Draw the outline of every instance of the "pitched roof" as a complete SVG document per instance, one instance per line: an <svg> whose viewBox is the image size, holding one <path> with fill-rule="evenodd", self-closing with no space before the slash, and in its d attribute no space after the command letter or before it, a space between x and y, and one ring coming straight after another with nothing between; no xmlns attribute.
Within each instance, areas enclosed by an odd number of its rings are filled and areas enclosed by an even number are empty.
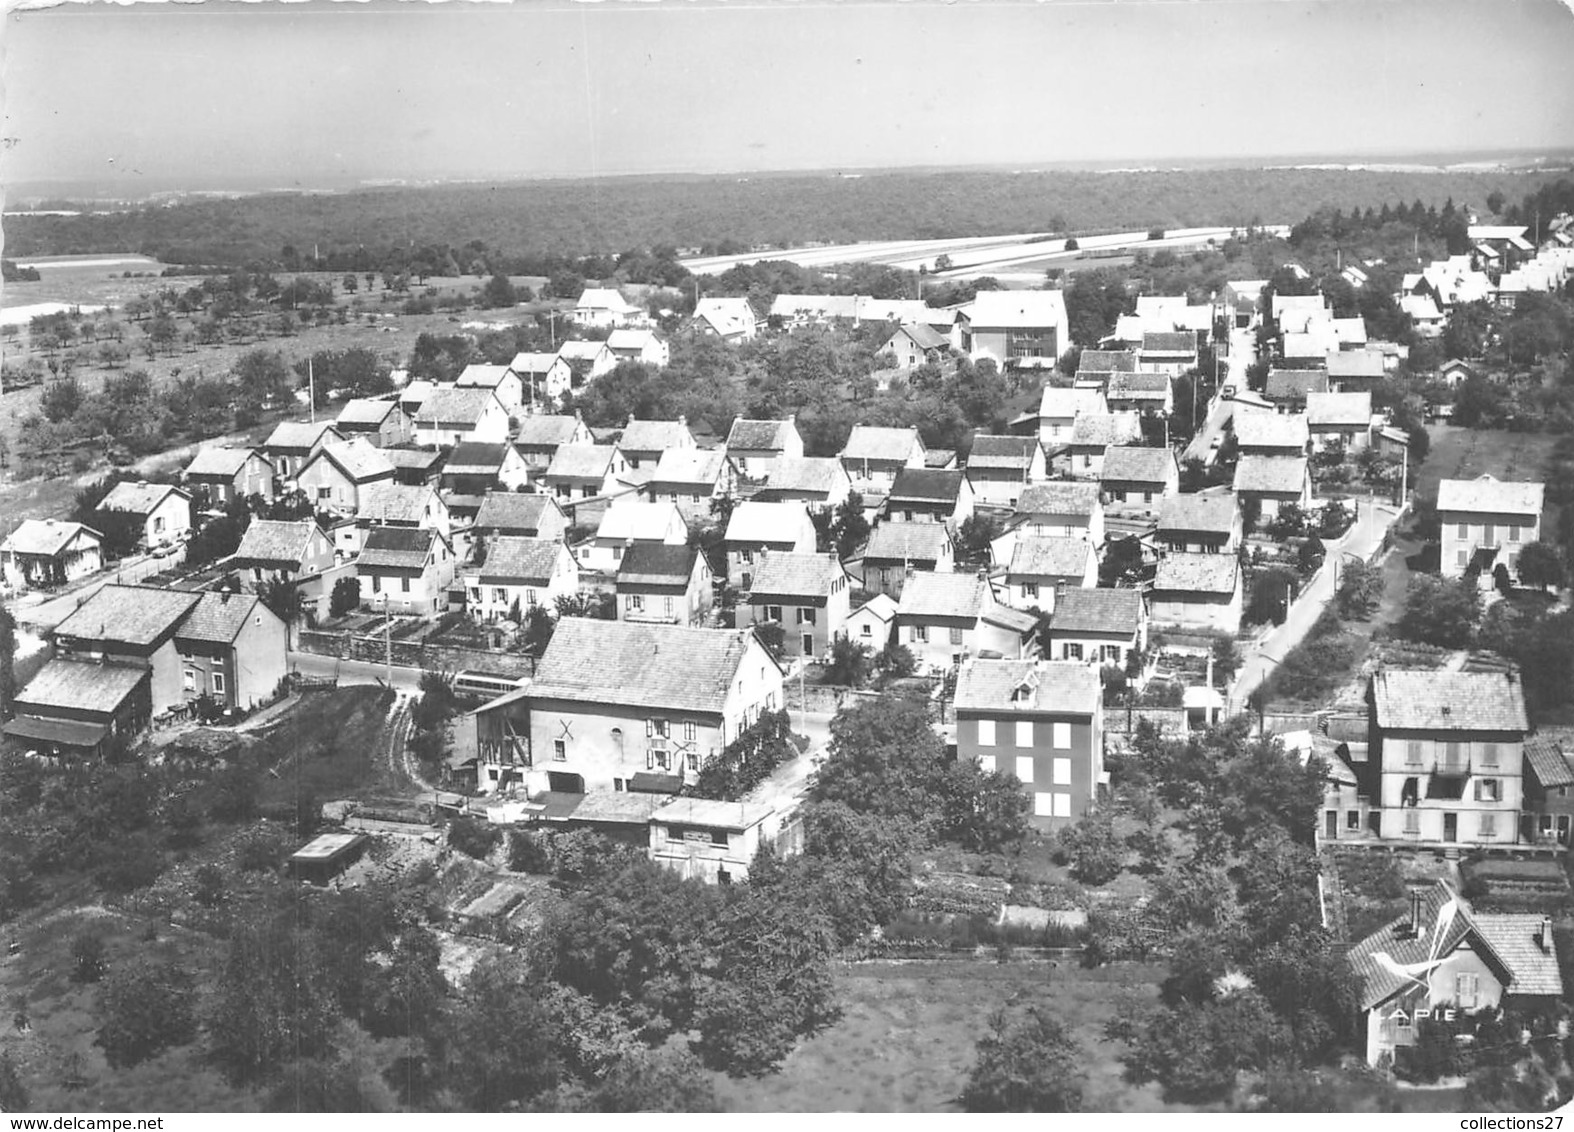
<svg viewBox="0 0 1574 1132"><path fill-rule="evenodd" d="M857 317L860 297L855 295L786 294L777 294L773 300L770 315L774 317L791 320L801 316L820 318L840 318L853 319Z"/></svg>
<svg viewBox="0 0 1574 1132"><path fill-rule="evenodd" d="M955 504L961 493L963 474L960 470L903 467L897 471L888 496L888 503L900 500L944 504Z"/></svg>
<svg viewBox="0 0 1574 1132"><path fill-rule="evenodd" d="M675 516L680 530L687 531L687 525L673 502L621 501L606 510L600 522L596 538L601 539L655 541L664 540Z"/></svg>
<svg viewBox="0 0 1574 1132"><path fill-rule="evenodd" d="M1043 418L1068 419L1091 413L1101 413L1106 411L1106 400L1099 390L1059 387L1051 387L1043 389L1038 415Z"/></svg>
<svg viewBox="0 0 1574 1132"><path fill-rule="evenodd" d="M645 542L635 544L627 549L618 565L617 584L621 586L636 585L669 585L686 586L692 576L699 554L698 547Z"/></svg>
<svg viewBox="0 0 1574 1132"><path fill-rule="evenodd" d="M1025 470L1031 467L1040 442L1035 436L995 435L979 433L974 436L967 464L968 468L981 470L994 469Z"/></svg>
<svg viewBox="0 0 1574 1132"><path fill-rule="evenodd" d="M1370 391L1335 393L1312 393L1308 395L1305 416L1309 427L1351 426L1364 427L1370 426L1372 411Z"/></svg>
<svg viewBox="0 0 1574 1132"><path fill-rule="evenodd" d="M232 643L254 614L260 618L264 612L276 621L277 617L263 605L255 595L207 591L201 594L200 599L177 629L176 638L220 644Z"/></svg>
<svg viewBox="0 0 1574 1132"><path fill-rule="evenodd" d="M353 398L343 404L335 422L338 426L380 426L390 413L399 410L399 402L392 400L365 398Z"/></svg>
<svg viewBox="0 0 1574 1132"><path fill-rule="evenodd" d="M1116 350L1084 349L1079 357L1077 373L1081 374L1085 371L1104 373L1136 373L1139 356L1135 350Z"/></svg>
<svg viewBox="0 0 1574 1132"><path fill-rule="evenodd" d="M1237 497L1232 493L1221 492L1205 494L1179 494L1166 497L1161 505L1158 523L1158 530L1213 532L1225 535L1232 530L1237 512Z"/></svg>
<svg viewBox="0 0 1574 1132"><path fill-rule="evenodd" d="M1144 332L1141 350L1142 354L1173 354L1192 355L1196 353L1197 341L1195 333L1190 331L1158 332Z"/></svg>
<svg viewBox="0 0 1574 1132"><path fill-rule="evenodd" d="M312 532L317 529L315 522L309 519L291 521L254 518L248 525L235 554L235 559L240 562L266 562L299 563L306 553Z"/></svg>
<svg viewBox="0 0 1574 1132"><path fill-rule="evenodd" d="M432 552L434 541L440 537L435 530L383 526L374 528L368 533L357 561L358 568L423 568Z"/></svg>
<svg viewBox="0 0 1574 1132"><path fill-rule="evenodd" d="M99 504L98 510L118 511L138 515L150 514L170 492L176 492L184 498L190 498L184 491L167 484L123 481L116 484Z"/></svg>
<svg viewBox="0 0 1574 1132"><path fill-rule="evenodd" d="M642 350L651 343L660 344L660 340L654 332L647 328L625 328L613 329L606 340L607 347L612 351L626 350Z"/></svg>
<svg viewBox="0 0 1574 1132"><path fill-rule="evenodd" d="M1351 377L1381 378L1384 374L1384 358L1381 351L1366 349L1343 351L1330 351L1327 356L1327 372L1331 378Z"/></svg>
<svg viewBox="0 0 1574 1132"><path fill-rule="evenodd" d="M609 350L604 341L580 340L571 340L563 342L559 348L559 356L570 362L578 360L595 362L602 353Z"/></svg>
<svg viewBox="0 0 1574 1132"><path fill-rule="evenodd" d="M961 309L975 327L1048 328L1061 326L1066 322L1067 314L1063 292L1058 290L1040 291L1016 290L993 290L979 292L973 301Z"/></svg>
<svg viewBox="0 0 1574 1132"><path fill-rule="evenodd" d="M726 533L722 537L728 542L795 542L802 533L813 528L809 516L809 509L801 503L763 503L753 499L747 499L732 509L732 515L728 517Z"/></svg>
<svg viewBox="0 0 1574 1132"><path fill-rule="evenodd" d="M325 440L344 440L332 421L310 422L283 422L276 426L263 445L267 449L309 450Z"/></svg>
<svg viewBox="0 0 1574 1132"><path fill-rule="evenodd" d="M0 548L17 553L44 556L53 556L59 553L81 532L86 532L101 541L102 533L80 523L51 519L26 519L0 543Z"/></svg>
<svg viewBox="0 0 1574 1132"><path fill-rule="evenodd" d="M329 460L344 472L346 476L359 483L373 479L392 476L395 468L380 449L364 441L330 442L308 460L324 459Z"/></svg>
<svg viewBox="0 0 1574 1132"><path fill-rule="evenodd" d="M99 713L112 713L148 675L148 670L139 666L106 665L85 661L51 659L15 697L20 705L39 707L77 709Z"/></svg>
<svg viewBox="0 0 1574 1132"><path fill-rule="evenodd" d="M575 302L575 309L606 310L616 313L629 313L641 309L627 301L617 288L585 288Z"/></svg>
<svg viewBox="0 0 1574 1132"><path fill-rule="evenodd" d="M1255 447L1290 448L1304 451L1309 439L1308 417L1301 413L1283 413L1247 410L1234 412L1231 425L1242 448Z"/></svg>
<svg viewBox="0 0 1574 1132"><path fill-rule="evenodd" d="M550 512L556 511L561 515L561 508L551 496L522 492L490 491L485 494L475 519L475 527L480 530L493 529L526 530L539 528Z"/></svg>
<svg viewBox="0 0 1574 1132"><path fill-rule="evenodd" d="M700 300L695 308L694 319L707 321L719 334L726 336L745 332L755 322L752 309L745 298L707 297Z"/></svg>
<svg viewBox="0 0 1574 1132"><path fill-rule="evenodd" d="M510 536L499 536L487 541L485 561L475 570L483 584L546 584L551 580L560 557L568 552L561 540Z"/></svg>
<svg viewBox="0 0 1574 1132"><path fill-rule="evenodd" d="M885 520L874 527L865 550L865 559L913 562L938 562L943 556L945 547L951 542L945 524L930 522L908 522Z"/></svg>
<svg viewBox="0 0 1574 1132"><path fill-rule="evenodd" d="M565 415L529 415L520 419L514 442L517 447L531 446L536 447L561 446L569 443L582 424L579 417Z"/></svg>
<svg viewBox="0 0 1574 1132"><path fill-rule="evenodd" d="M905 462L911 455L915 442L922 449L922 442L916 429L855 425L840 455L843 460L875 460Z"/></svg>
<svg viewBox="0 0 1574 1132"><path fill-rule="evenodd" d="M563 444L556 449L544 474L548 478L567 479L602 480L609 472L616 455L616 449L613 445Z"/></svg>
<svg viewBox="0 0 1574 1132"><path fill-rule="evenodd" d="M1007 573L1008 577L1037 577L1044 576L1081 578L1086 574L1089 558L1093 553L1093 548L1084 538L1048 536L1023 536L1015 540Z"/></svg>
<svg viewBox="0 0 1574 1132"><path fill-rule="evenodd" d="M453 447L444 465L443 472L455 474L495 474L501 469L512 447L506 443L463 442Z"/></svg>
<svg viewBox="0 0 1574 1132"><path fill-rule="evenodd" d="M1118 373L1111 375L1107 389L1106 397L1143 401L1161 401L1172 392L1172 379L1168 373Z"/></svg>
<svg viewBox="0 0 1574 1132"><path fill-rule="evenodd" d="M766 477L767 489L783 492L828 493L847 480L847 474L836 457L778 457L772 463Z"/></svg>
<svg viewBox="0 0 1574 1132"><path fill-rule="evenodd" d="M1274 369L1269 372L1264 392L1269 398L1290 399L1306 398L1311 392L1326 392L1328 387L1328 371L1319 369Z"/></svg>
<svg viewBox="0 0 1574 1132"><path fill-rule="evenodd" d="M846 574L835 554L802 554L768 550L762 557L753 574L751 590L751 602L758 602L761 596L827 596L834 578Z"/></svg>
<svg viewBox="0 0 1574 1132"><path fill-rule="evenodd" d="M513 372L508 365L471 364L465 367L455 380L455 388L474 388L495 389Z"/></svg>
<svg viewBox="0 0 1574 1132"><path fill-rule="evenodd" d="M1234 554L1186 553L1168 553L1158 561L1153 586L1154 590L1229 594L1235 591L1239 575L1239 564Z"/></svg>
<svg viewBox="0 0 1574 1132"><path fill-rule="evenodd" d="M1046 712L1091 715L1101 709L1102 693L1099 672L1094 668L1079 662L1051 661L975 659L963 665L959 673L955 694L955 708L960 711L981 711Z"/></svg>
<svg viewBox="0 0 1574 1132"><path fill-rule="evenodd" d="M741 450L760 451L779 451L786 447L788 432L796 427L792 420L756 420L739 417L734 420L726 440L726 446L729 451Z"/></svg>
<svg viewBox="0 0 1574 1132"><path fill-rule="evenodd" d="M1075 419L1071 441L1072 446L1108 446L1124 444L1141 439L1140 415L1133 411L1126 412L1080 413Z"/></svg>
<svg viewBox="0 0 1574 1132"><path fill-rule="evenodd" d="M1308 462L1305 456L1272 456L1244 455L1239 458L1232 487L1234 491L1285 494L1299 494L1307 485Z"/></svg>
<svg viewBox="0 0 1574 1132"><path fill-rule="evenodd" d="M1058 595L1050 623L1051 632L1085 632L1127 637L1137 633L1142 615L1142 595L1137 589L1117 589L1072 587L1065 589Z"/></svg>
<svg viewBox="0 0 1574 1132"><path fill-rule="evenodd" d="M1015 510L1018 515L1048 514L1055 515L1091 516L1099 505L1099 486L1090 481L1049 481L1043 483L1028 485L1020 495Z"/></svg>
<svg viewBox="0 0 1574 1132"><path fill-rule="evenodd" d="M1539 736L1525 739L1524 754L1526 763L1534 773L1542 787L1574 785L1574 768L1559 741Z"/></svg>
<svg viewBox="0 0 1574 1132"><path fill-rule="evenodd" d="M1133 446L1114 446L1106 450L1101 476L1101 482L1128 482L1159 483L1166 482L1176 470L1175 456L1171 449Z"/></svg>
<svg viewBox="0 0 1574 1132"><path fill-rule="evenodd" d="M1497 731L1526 732L1529 728L1522 685L1515 673L1387 669L1377 671L1372 679L1376 725L1390 729L1449 731Z"/></svg>
<svg viewBox="0 0 1574 1132"><path fill-rule="evenodd" d="M1424 964L1439 956L1449 954L1474 928L1467 903L1456 895L1446 883L1440 881L1420 894L1419 933L1409 932L1410 916L1408 912L1352 945L1346 959L1362 981L1361 1008L1368 1011L1402 990L1418 986L1415 980L1403 974L1399 968L1416 964Z"/></svg>
<svg viewBox="0 0 1574 1132"><path fill-rule="evenodd" d="M559 362L559 354L552 352L519 352L511 361L509 368L522 377L545 375ZM570 420L574 418L563 418Z"/></svg>
<svg viewBox="0 0 1574 1132"><path fill-rule="evenodd" d="M921 323L904 323L893 333L892 338L905 334L920 349L925 351L944 348L949 345L949 339L928 325Z"/></svg>
<svg viewBox="0 0 1574 1132"><path fill-rule="evenodd" d="M1542 913L1497 913L1475 912L1473 918L1479 934L1512 974L1509 990L1513 995L1561 998L1564 989L1554 941L1549 931L1542 946L1536 942L1543 925Z"/></svg>
<svg viewBox="0 0 1574 1132"><path fill-rule="evenodd" d="M1472 480L1443 479L1439 484L1437 506L1438 511L1539 515L1543 508L1545 487L1543 483L1530 481L1500 481L1490 475L1483 475Z"/></svg>
<svg viewBox="0 0 1574 1132"><path fill-rule="evenodd" d="M537 668L536 679L525 692L528 699L558 698L664 709L668 711L721 713L753 637L752 631L711 630L668 625L562 617Z"/></svg>
<svg viewBox="0 0 1574 1132"><path fill-rule="evenodd" d="M852 611L850 618L865 613L883 623L888 623L894 618L897 608L897 602L887 594L882 592L874 594L867 602Z"/></svg>
<svg viewBox="0 0 1574 1132"><path fill-rule="evenodd" d="M669 448L662 452L651 478L650 483L712 486L721 478L727 457L723 450L681 449Z"/></svg>
<svg viewBox="0 0 1574 1132"><path fill-rule="evenodd" d="M663 451L669 448L693 447L694 439L685 418L673 421L657 420L646 421L631 419L624 428L618 446L625 451Z"/></svg>
<svg viewBox="0 0 1574 1132"><path fill-rule="evenodd" d="M898 606L898 617L934 617L977 618L993 601L988 581L971 572L964 573L916 571L906 580Z"/></svg>
<svg viewBox="0 0 1574 1132"><path fill-rule="evenodd" d="M392 481L379 481L366 486L358 496L357 517L375 523L418 523L429 516L431 507L441 501L432 487L402 484Z"/></svg>
<svg viewBox="0 0 1574 1132"><path fill-rule="evenodd" d="M443 452L433 449L395 446L381 449L385 458L396 470L407 469L429 473L432 469L443 461Z"/></svg>
<svg viewBox="0 0 1574 1132"><path fill-rule="evenodd" d="M102 587L66 617L56 628L56 635L84 640L109 641L141 646L151 645L177 626L199 599L198 593L135 585L108 584Z"/></svg>
<svg viewBox="0 0 1574 1132"><path fill-rule="evenodd" d="M493 391L486 388L440 388L435 389L423 402L415 418L418 424L441 427L469 427L474 425L492 405L501 405Z"/></svg>
<svg viewBox="0 0 1574 1132"><path fill-rule="evenodd" d="M241 447L215 446L201 447L183 472L187 476L213 476L232 478L241 472L248 461L256 454L253 449Z"/></svg>

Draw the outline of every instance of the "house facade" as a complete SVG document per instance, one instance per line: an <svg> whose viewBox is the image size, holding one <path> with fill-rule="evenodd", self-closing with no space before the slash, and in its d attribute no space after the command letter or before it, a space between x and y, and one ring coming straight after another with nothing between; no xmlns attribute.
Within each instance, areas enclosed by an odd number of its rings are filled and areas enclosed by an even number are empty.
<svg viewBox="0 0 1574 1132"><path fill-rule="evenodd" d="M1034 635L1038 623L1033 616L998 603L986 577L980 574L915 572L907 578L899 598L895 624L898 642L912 652L921 670L945 672L958 666L965 658L983 656L1018 660L1036 654Z"/></svg>
<svg viewBox="0 0 1574 1132"><path fill-rule="evenodd" d="M211 446L200 449L183 473L183 481L198 506L223 510L238 499L247 499L254 495L270 500L274 494L275 473L272 463L257 449Z"/></svg>
<svg viewBox="0 0 1574 1132"><path fill-rule="evenodd" d="M757 627L771 623L782 627L784 654L790 657L814 658L827 656L836 637L843 635L850 612L852 578L834 554L771 552L759 559L748 601L749 623Z"/></svg>
<svg viewBox="0 0 1574 1132"><path fill-rule="evenodd" d="M174 638L180 663L183 691L189 701L206 696L219 706L230 709L249 710L274 700L288 671L289 630L285 623L252 593L205 592L182 621Z"/></svg>
<svg viewBox="0 0 1574 1132"><path fill-rule="evenodd" d="M728 580L742 592L751 590L756 564L766 552L813 555L817 542L816 530L806 508L800 503L765 503L749 500L736 505L730 517L724 535Z"/></svg>
<svg viewBox="0 0 1574 1132"><path fill-rule="evenodd" d="M885 520L876 525L865 548L860 564L864 589L900 599L908 577L914 571L949 572L953 569L955 548L951 532L943 524L913 523Z"/></svg>
<svg viewBox="0 0 1574 1132"><path fill-rule="evenodd" d="M751 480L765 480L779 459L803 459L804 451L802 438L797 428L795 417L790 416L783 420L753 420L740 417L734 420L729 431L725 447L742 477Z"/></svg>
<svg viewBox="0 0 1574 1132"><path fill-rule="evenodd" d="M696 626L704 625L714 603L714 576L709 562L699 548L683 544L642 542L632 544L625 549L617 566L616 585L616 619L621 621Z"/></svg>
<svg viewBox="0 0 1574 1132"><path fill-rule="evenodd" d="M925 449L916 429L865 426L860 424L854 426L840 456L842 464L854 486L860 490L888 491L900 471L907 468L920 469L925 468Z"/></svg>
<svg viewBox="0 0 1574 1132"><path fill-rule="evenodd" d="M99 504L97 510L127 516L141 527L140 546L149 549L184 541L192 528L191 497L187 492L167 484L123 481L115 485Z"/></svg>
<svg viewBox="0 0 1574 1132"><path fill-rule="evenodd" d="M466 608L473 618L484 623L493 623L513 616L516 606L521 618L535 605L554 612L558 597L571 597L579 591L579 574L574 556L562 540L511 536L496 536L483 541L484 551L480 561L463 567L462 574L466 595Z"/></svg>
<svg viewBox="0 0 1574 1132"><path fill-rule="evenodd" d="M447 591L455 576L455 557L449 540L436 530L380 527L368 533L356 562L361 602L374 610L417 616L433 616L443 611L447 604Z"/></svg>
<svg viewBox="0 0 1574 1132"><path fill-rule="evenodd" d="M976 501L997 506L1014 507L1026 486L1042 481L1047 476L1047 465L1043 449L1036 436L988 435L980 433L974 436L966 468L967 479Z"/></svg>
<svg viewBox="0 0 1574 1132"><path fill-rule="evenodd" d="M1243 525L1237 498L1233 492L1179 494L1164 498L1160 508L1156 537L1160 545L1173 552L1196 553L1235 554L1239 549L1243 535Z"/></svg>
<svg viewBox="0 0 1574 1132"><path fill-rule="evenodd" d="M57 625L53 636L58 656L68 659L87 660L145 668L149 674L148 690L151 713L158 714L185 703L181 660L174 639L183 620L200 599L200 594L138 585L105 584Z"/></svg>
<svg viewBox="0 0 1574 1132"><path fill-rule="evenodd" d="M1026 536L1015 539L1006 569L1004 598L1007 603L1021 610L1037 609L1052 614L1056 607L1058 594L1065 589L1097 586L1098 576L1097 557L1090 543L1084 539L1060 536Z"/></svg>
<svg viewBox="0 0 1574 1132"><path fill-rule="evenodd" d="M1131 656L1146 649L1147 619L1142 593L1135 589L1094 588L1072 587L1060 593L1049 622L1047 649L1050 659L1082 663L1095 667L1114 666L1124 671Z"/></svg>
<svg viewBox="0 0 1574 1132"><path fill-rule="evenodd" d="M342 443L348 438L338 431L333 422L284 422L275 427L262 447L262 452L272 464L278 481L290 485L303 463L325 444L331 442Z"/></svg>
<svg viewBox="0 0 1574 1132"><path fill-rule="evenodd" d="M715 501L735 495L737 483L737 470L723 450L671 449L661 454L645 490L650 500L672 502L690 521L703 519L711 514Z"/></svg>
<svg viewBox="0 0 1574 1132"><path fill-rule="evenodd" d="M903 468L895 474L885 505L885 515L906 522L939 522L956 530L974 514L974 495L971 483L961 470L923 469Z"/></svg>
<svg viewBox="0 0 1574 1132"><path fill-rule="evenodd" d="M395 481L395 469L379 449L364 441L327 444L306 460L297 473L296 484L317 510L352 517L359 510L362 491L371 484Z"/></svg>
<svg viewBox="0 0 1574 1132"><path fill-rule="evenodd" d="M449 447L468 442L491 444L503 443L509 440L510 424L508 411L492 390L483 388L438 387L424 400L413 421L415 442L424 446Z"/></svg>
<svg viewBox="0 0 1574 1132"><path fill-rule="evenodd" d="M1153 624L1215 631L1233 635L1239 632L1243 606L1243 577L1237 557L1233 554L1172 551L1159 559L1150 596L1149 617Z"/></svg>
<svg viewBox="0 0 1574 1132"><path fill-rule="evenodd" d="M337 430L346 438L362 437L377 447L392 447L408 443L413 439L412 421L397 400L355 398L345 402L334 423Z"/></svg>
<svg viewBox="0 0 1574 1132"><path fill-rule="evenodd" d="M630 544L650 543L677 546L685 544L688 539L688 525L673 503L619 500L604 513L594 537L573 547L582 570L615 575Z"/></svg>
<svg viewBox="0 0 1574 1132"><path fill-rule="evenodd" d="M1463 577L1474 564L1484 586L1491 584L1496 565L1502 563L1516 577L1519 552L1525 544L1539 540L1545 488L1540 482L1500 481L1488 474L1473 480L1444 480L1439 483L1437 508L1441 531L1440 571L1445 578Z"/></svg>
<svg viewBox="0 0 1574 1132"><path fill-rule="evenodd" d="M27 519L0 543L0 580L16 592L31 588L52 588L66 584L96 572L103 567L102 533L82 524L58 520Z"/></svg>
<svg viewBox="0 0 1574 1132"><path fill-rule="evenodd" d="M962 351L976 361L988 357L1002 367L1052 368L1070 344L1068 316L1063 293L1059 291L1026 291L997 290L979 292L974 301L960 309L959 318Z"/></svg>

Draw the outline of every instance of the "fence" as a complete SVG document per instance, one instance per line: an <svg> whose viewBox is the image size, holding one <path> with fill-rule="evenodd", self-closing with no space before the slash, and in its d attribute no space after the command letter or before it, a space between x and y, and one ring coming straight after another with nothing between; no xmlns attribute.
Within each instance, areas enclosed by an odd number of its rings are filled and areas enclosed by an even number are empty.
<svg viewBox="0 0 1574 1132"><path fill-rule="evenodd" d="M1188 728L1187 714L1183 708L1136 707L1129 709L1123 708L1104 708L1104 726L1107 734L1133 734L1138 723L1146 718L1163 731L1170 734L1185 733Z"/></svg>
<svg viewBox="0 0 1574 1132"><path fill-rule="evenodd" d="M526 655L495 650L394 640L386 642L383 637L317 630L301 630L297 647L304 652L345 660L379 664L391 663L395 666L447 672L478 670L518 677L534 675L535 659Z"/></svg>

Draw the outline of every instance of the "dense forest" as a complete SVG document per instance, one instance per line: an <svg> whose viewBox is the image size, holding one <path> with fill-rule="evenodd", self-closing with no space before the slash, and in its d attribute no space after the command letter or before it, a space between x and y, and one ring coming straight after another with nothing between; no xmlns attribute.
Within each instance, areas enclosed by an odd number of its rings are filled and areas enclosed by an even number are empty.
<svg viewBox="0 0 1574 1132"><path fill-rule="evenodd" d="M281 248L318 249L327 270L381 270L383 254L395 247L428 244L493 247L517 259L503 269L530 274L529 258L661 245L741 251L753 246L1034 232L1071 232L1288 222L1328 208L1355 209L1411 198L1438 207L1447 199L1484 210L1488 197L1527 200L1527 214L1537 207L1532 195L1552 181L1554 174L1494 173L1458 174L1291 169L1098 173L902 172L851 178L808 176L690 179L625 178L386 189L332 195L272 194L70 216L7 217L7 252L15 256L117 251L151 254L169 263L282 266Z"/></svg>

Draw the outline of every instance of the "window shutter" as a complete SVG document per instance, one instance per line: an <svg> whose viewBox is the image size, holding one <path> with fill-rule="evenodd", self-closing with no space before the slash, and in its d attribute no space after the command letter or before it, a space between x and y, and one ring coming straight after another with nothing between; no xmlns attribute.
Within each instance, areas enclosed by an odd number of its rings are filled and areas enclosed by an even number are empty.
<svg viewBox="0 0 1574 1132"><path fill-rule="evenodd" d="M653 736L654 732L654 721L650 719L646 719L646 731L647 737Z"/></svg>
<svg viewBox="0 0 1574 1132"><path fill-rule="evenodd" d="M647 747L647 770L652 770L655 766L655 753L653 749Z"/></svg>
<svg viewBox="0 0 1574 1132"><path fill-rule="evenodd" d="M1474 800L1481 801L1483 797L1482 784L1481 780L1476 780L1474 784Z"/></svg>

